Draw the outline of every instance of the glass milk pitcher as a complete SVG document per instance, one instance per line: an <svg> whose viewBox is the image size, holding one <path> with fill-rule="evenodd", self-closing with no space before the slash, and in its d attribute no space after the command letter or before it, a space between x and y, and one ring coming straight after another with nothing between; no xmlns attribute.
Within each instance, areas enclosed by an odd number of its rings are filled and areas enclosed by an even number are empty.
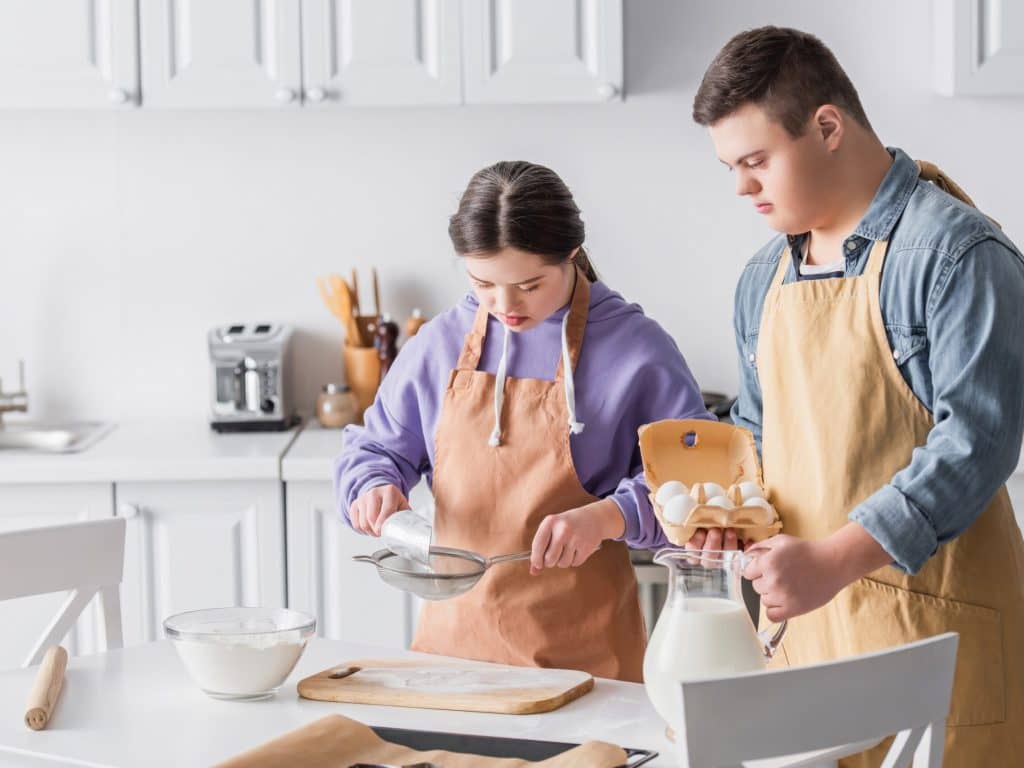
<svg viewBox="0 0 1024 768"><path fill-rule="evenodd" d="M741 588L742 572L754 557L739 551L720 551L663 549L656 554L654 562L669 568L668 597L657 621L644 657L643 674L646 691L656 710L671 728L678 732L682 715L679 681L729 676L763 670L778 648L786 628L786 622L758 634L743 600Z"/></svg>

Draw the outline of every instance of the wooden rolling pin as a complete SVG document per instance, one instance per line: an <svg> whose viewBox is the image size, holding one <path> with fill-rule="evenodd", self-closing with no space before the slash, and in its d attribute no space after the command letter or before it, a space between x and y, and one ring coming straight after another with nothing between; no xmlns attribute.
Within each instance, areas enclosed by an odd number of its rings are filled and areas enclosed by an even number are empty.
<svg viewBox="0 0 1024 768"><path fill-rule="evenodd" d="M33 730L40 730L46 727L55 706L61 690L68 659L67 651L60 645L48 648L39 668L35 682L27 703L25 718L26 725Z"/></svg>

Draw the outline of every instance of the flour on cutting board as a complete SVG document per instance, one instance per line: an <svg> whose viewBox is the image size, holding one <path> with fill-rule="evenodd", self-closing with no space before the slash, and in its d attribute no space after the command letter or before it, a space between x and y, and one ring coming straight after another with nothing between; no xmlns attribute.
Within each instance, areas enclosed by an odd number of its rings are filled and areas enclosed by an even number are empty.
<svg viewBox="0 0 1024 768"><path fill-rule="evenodd" d="M347 679L365 684L396 690L405 690L428 693L493 693L497 691L512 689L560 687L564 685L574 686L587 679L583 673L560 670L530 669L492 669L484 667L441 667L433 665L420 667L415 666L382 668L364 667Z"/></svg>

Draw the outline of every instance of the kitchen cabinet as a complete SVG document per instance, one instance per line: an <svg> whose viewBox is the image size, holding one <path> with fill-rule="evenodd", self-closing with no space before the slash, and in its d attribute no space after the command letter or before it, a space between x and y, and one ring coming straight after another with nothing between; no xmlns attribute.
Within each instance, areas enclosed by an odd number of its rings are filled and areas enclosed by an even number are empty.
<svg viewBox="0 0 1024 768"><path fill-rule="evenodd" d="M7 0L0 8L0 107L125 108L230 108L332 109L363 106L575 102L604 102L622 98L622 0L254 0L122 0L69 4L59 0Z"/></svg>
<svg viewBox="0 0 1024 768"><path fill-rule="evenodd" d="M139 98L137 24L137 0L111 0L69 3L65 0L5 0L0 5L0 108L82 108L125 109L136 105Z"/></svg>
<svg viewBox="0 0 1024 768"><path fill-rule="evenodd" d="M162 622L167 616L185 610L234 605L285 606L284 510L280 482L276 479L139 482L118 482L115 486L116 515L127 518L125 566L122 594L125 646L163 638Z"/></svg>
<svg viewBox="0 0 1024 768"><path fill-rule="evenodd" d="M461 100L459 9L458 0L302 0L302 63L305 105L314 108L358 106L459 104Z"/></svg>
<svg viewBox="0 0 1024 768"><path fill-rule="evenodd" d="M946 95L1024 95L1024 4L999 0L933 0L933 53L934 83L937 90Z"/></svg>
<svg viewBox="0 0 1024 768"><path fill-rule="evenodd" d="M266 107L297 108L301 103L300 0L141 0L140 13L141 64L143 102L146 107L208 107L219 108Z"/></svg>
<svg viewBox="0 0 1024 768"><path fill-rule="evenodd" d="M465 103L470 104L499 103L601 102L621 99L623 80L623 33L621 0L495 0L489 3L465 0L462 5Z"/></svg>
<svg viewBox="0 0 1024 768"><path fill-rule="evenodd" d="M0 532L91 520L112 516L113 487L110 483L90 482L89 483L7 484L2 487L2 502L0 506ZM36 641L64 603L67 593L61 592L2 601L0 607L0 670L20 666L25 660ZM98 602L94 599L79 618L63 642L70 654L92 653L102 648L102 623ZM0 562L0 579L3 572Z"/></svg>

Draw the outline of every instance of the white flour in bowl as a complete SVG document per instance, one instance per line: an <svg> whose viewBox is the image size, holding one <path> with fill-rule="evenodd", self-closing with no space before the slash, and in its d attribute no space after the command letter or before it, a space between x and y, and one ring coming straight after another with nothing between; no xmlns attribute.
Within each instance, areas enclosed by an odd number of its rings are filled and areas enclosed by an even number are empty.
<svg viewBox="0 0 1024 768"><path fill-rule="evenodd" d="M277 690L294 668L306 644L299 630L267 634L243 635L209 634L203 640L175 639L174 644L190 676L206 692L214 696L245 697L273 694Z"/></svg>

